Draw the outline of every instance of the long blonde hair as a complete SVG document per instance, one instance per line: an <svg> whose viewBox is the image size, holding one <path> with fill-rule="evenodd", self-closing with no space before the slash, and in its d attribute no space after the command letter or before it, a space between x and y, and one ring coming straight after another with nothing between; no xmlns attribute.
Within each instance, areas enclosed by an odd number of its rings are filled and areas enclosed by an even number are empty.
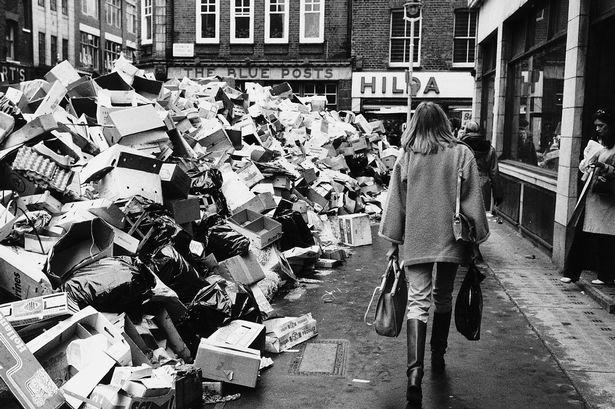
<svg viewBox="0 0 615 409"><path fill-rule="evenodd" d="M408 127L402 136L401 144L406 151L411 151L416 153L427 154L437 153L441 148L455 144L457 141L454 137L451 130L450 122L442 109L438 104L431 102L422 102L417 107Z"/></svg>

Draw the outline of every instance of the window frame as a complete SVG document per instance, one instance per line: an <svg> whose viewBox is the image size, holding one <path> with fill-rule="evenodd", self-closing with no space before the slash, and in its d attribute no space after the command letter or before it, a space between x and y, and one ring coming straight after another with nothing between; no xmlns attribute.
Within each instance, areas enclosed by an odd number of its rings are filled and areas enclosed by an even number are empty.
<svg viewBox="0 0 615 409"><path fill-rule="evenodd" d="M195 11L196 13L196 26L195 35L197 44L220 44L220 0L195 0L196 7ZM210 13L202 13L201 8L204 2L211 2L215 5L215 22L216 26L215 31L215 37L211 38L203 37L201 36L202 30L202 14L212 14Z"/></svg>
<svg viewBox="0 0 615 409"><path fill-rule="evenodd" d="M100 69L100 47L101 37L92 34L84 31L80 31L80 51L79 62L82 67L86 67L91 69L96 70ZM83 63L82 57L82 53L84 46L90 47L95 50L92 60L92 65L88 66ZM99 40L96 42L96 46L90 43L83 43L83 35L90 36L95 40Z"/></svg>
<svg viewBox="0 0 615 409"><path fill-rule="evenodd" d="M122 29L122 1L118 0L116 5L116 0L105 0L105 20L107 25L118 28Z"/></svg>
<svg viewBox="0 0 615 409"><path fill-rule="evenodd" d="M46 65L46 34L43 32L38 31L38 64L41 65ZM41 48L41 44L42 42L42 46Z"/></svg>
<svg viewBox="0 0 615 409"><path fill-rule="evenodd" d="M141 45L150 45L153 43L154 25L154 15L153 11L154 7L154 0L141 0ZM147 39L145 35L147 26L147 16L150 16L150 29L151 37ZM145 12L148 8L150 9L149 13ZM147 6L148 1L150 5Z"/></svg>
<svg viewBox="0 0 615 409"><path fill-rule="evenodd" d="M289 0L273 0L277 2L283 2L284 6L284 13L276 12L272 13L270 9L272 0L268 0L265 0L265 35L264 40L265 44L287 44L289 41L289 6L290 8ZM282 38L276 38L270 37L270 33L271 17L272 14L279 14L283 15L284 21L284 30Z"/></svg>
<svg viewBox="0 0 615 409"><path fill-rule="evenodd" d="M103 59L103 65L104 65L103 69L105 72L109 72L113 70L113 62L119 58L122 54L123 50L122 48L122 44L111 40L105 39L105 44L103 52L104 52ZM106 65L109 64L109 66Z"/></svg>
<svg viewBox="0 0 615 409"><path fill-rule="evenodd" d="M327 100L326 107L333 110L337 109L339 103L338 94L339 88L336 82L331 82L319 83L315 82L308 82L303 85L302 90L302 97L319 96L324 96ZM317 89L319 85L324 87L324 93L319 93ZM329 102L329 97L334 95L334 103ZM330 87L335 87L335 92L329 92Z"/></svg>
<svg viewBox="0 0 615 409"><path fill-rule="evenodd" d="M38 6L45 8L45 0L38 0L37 5L38 3Z"/></svg>
<svg viewBox="0 0 615 409"><path fill-rule="evenodd" d="M69 57L70 43L68 38L63 38L61 42L62 44L62 60L69 60Z"/></svg>
<svg viewBox="0 0 615 409"><path fill-rule="evenodd" d="M6 49L6 60L15 62L18 61L17 56L17 46L16 48L17 38L18 24L12 20L7 20L6 23L5 33ZM10 55L8 54L10 50Z"/></svg>
<svg viewBox="0 0 615 409"><path fill-rule="evenodd" d="M61 14L65 16L68 16L68 0L60 0L61 2Z"/></svg>
<svg viewBox="0 0 615 409"><path fill-rule="evenodd" d="M237 8L235 4L236 0L229 0L230 6L230 44L254 44L254 10L255 4L254 0L240 0L248 2L249 12L247 16L249 19L249 38L236 38L236 17L238 17L236 8ZM242 14L241 17L246 17L246 15Z"/></svg>
<svg viewBox="0 0 615 409"><path fill-rule="evenodd" d="M453 30L453 44L452 67L463 67L470 68L475 66L476 59L477 45L476 40L477 38L476 33L478 26L478 16L476 12L469 9L458 9L454 11ZM463 40L467 41L474 40L474 54L472 62L455 62L455 40ZM472 15L474 15L476 20L474 25L475 29L474 36L466 36L458 37L455 35L456 31L457 21L458 16L462 14L467 14L468 22L468 32L470 29L470 20ZM466 55L466 60L468 59L469 55Z"/></svg>
<svg viewBox="0 0 615 409"><path fill-rule="evenodd" d="M393 13L404 13L404 9L391 9L389 21L390 25L389 30L389 62L388 60L389 67L398 68L408 68L408 61L404 61L400 62L396 61L392 61L392 39L403 39L408 41L414 38L410 37L393 37ZM417 61L413 61L412 66L415 67L420 67L421 63L422 37L422 17L423 10L420 11L420 16L409 22L409 21L404 20L404 32L407 32L407 24L412 24L411 32L414 33L414 25L418 23L419 27L417 58ZM404 47L404 60L405 58L406 52ZM411 56L412 60L415 56Z"/></svg>
<svg viewBox="0 0 615 409"><path fill-rule="evenodd" d="M299 27L300 43L305 44L319 44L324 43L324 36L325 14L325 10L326 4L325 0L300 0L300 22ZM319 13L319 34L317 38L309 38L305 37L304 33L305 29L306 5L308 1L312 3L316 1L319 2L321 7Z"/></svg>
<svg viewBox="0 0 615 409"><path fill-rule="evenodd" d="M49 0L50 11L56 11L57 13L57 0Z"/></svg>
<svg viewBox="0 0 615 409"><path fill-rule="evenodd" d="M96 0L81 0L81 13L88 16L98 19L99 17L99 12L98 1ZM91 12L88 7L90 2L93 6L93 10Z"/></svg>
<svg viewBox="0 0 615 409"><path fill-rule="evenodd" d="M137 8L136 4L129 1L127 1L125 5L126 25L126 31L131 34L137 34L138 28L138 17ZM132 27L132 32L131 30Z"/></svg>
<svg viewBox="0 0 615 409"><path fill-rule="evenodd" d="M50 35L50 64L51 66L55 66L59 61L58 56L58 37L55 35Z"/></svg>

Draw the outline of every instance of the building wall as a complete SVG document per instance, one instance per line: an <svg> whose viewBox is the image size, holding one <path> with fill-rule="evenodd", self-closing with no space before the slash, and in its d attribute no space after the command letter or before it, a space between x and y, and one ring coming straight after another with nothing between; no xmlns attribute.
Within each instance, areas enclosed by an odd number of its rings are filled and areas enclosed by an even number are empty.
<svg viewBox="0 0 615 409"><path fill-rule="evenodd" d="M392 9L402 9L404 1L388 0L354 0L353 4L352 17L352 56L356 58L356 68L364 70L386 70L390 68L389 61L390 15ZM424 0L422 8L422 28L421 37L420 64L416 69L435 70L448 70L452 68L453 46L454 13L455 9L463 9L468 7L468 0Z"/></svg>
<svg viewBox="0 0 615 409"><path fill-rule="evenodd" d="M75 13L74 2L70 0L67 1L67 14L62 14L61 0L57 0L57 9L52 11L50 7L50 0L44 0L44 7L39 4L38 0L31 0L32 6L32 36L33 62L35 66L50 66L52 61L51 50L51 35L56 36L58 43L58 54L60 54L59 62L63 59L68 59L71 63L75 62L74 44L75 22ZM45 33L45 56L44 61L39 60L39 33ZM69 53L67 57L62 55L62 39L69 39Z"/></svg>
<svg viewBox="0 0 615 409"><path fill-rule="evenodd" d="M126 8L126 0L121 1L121 28L107 23L106 10L106 0L98 0L98 16L96 17L83 13L82 10L81 0L74 0L75 14L76 18L74 38L74 51L76 58L76 67L85 71L91 71L92 69L83 65L80 60L81 44L81 28L87 26L84 30L95 31L98 33L100 50L99 55L99 59L100 73L104 72L104 59L105 41L110 41L122 44L122 52L128 48L137 49L137 33L133 33L128 31ZM137 8L137 32L140 22L138 10L138 0L134 4Z"/></svg>

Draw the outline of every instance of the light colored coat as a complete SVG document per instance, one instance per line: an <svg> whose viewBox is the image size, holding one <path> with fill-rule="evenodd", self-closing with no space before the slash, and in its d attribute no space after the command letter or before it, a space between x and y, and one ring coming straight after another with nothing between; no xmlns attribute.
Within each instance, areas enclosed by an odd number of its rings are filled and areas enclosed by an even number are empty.
<svg viewBox="0 0 615 409"><path fill-rule="evenodd" d="M475 225L479 244L487 239L489 232L481 189L481 182L473 152L465 144L456 144L440 150L438 153L426 155L403 151L394 165L379 231L380 236L394 243L400 244L400 259L408 265L436 262L465 263L469 261L469 255L466 246L456 242L453 235L452 224L455 208L457 175L458 169L462 169L463 175L461 194L461 211Z"/></svg>
<svg viewBox="0 0 615 409"><path fill-rule="evenodd" d="M615 197L608 194L599 194L594 192L590 189L586 200L585 215L583 229L584 232L609 235L615 235ZM596 154L594 159L615 167L615 147L610 149L605 148ZM612 183L615 178L615 174L611 174L604 176ZM589 161L592 163L593 159Z"/></svg>

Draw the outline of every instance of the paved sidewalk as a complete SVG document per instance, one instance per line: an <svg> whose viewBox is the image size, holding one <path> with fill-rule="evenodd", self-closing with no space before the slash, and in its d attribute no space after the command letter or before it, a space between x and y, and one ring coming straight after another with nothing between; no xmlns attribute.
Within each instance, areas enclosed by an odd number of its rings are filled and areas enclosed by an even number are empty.
<svg viewBox="0 0 615 409"><path fill-rule="evenodd" d="M519 235L516 231L506 224L499 225L490 220L492 235L483 247L486 269L491 271L502 286L505 292L516 305L525 318L589 407L596 408L615 408L615 315L609 313L583 289L574 284L564 284L559 281L560 276L547 255Z"/></svg>

